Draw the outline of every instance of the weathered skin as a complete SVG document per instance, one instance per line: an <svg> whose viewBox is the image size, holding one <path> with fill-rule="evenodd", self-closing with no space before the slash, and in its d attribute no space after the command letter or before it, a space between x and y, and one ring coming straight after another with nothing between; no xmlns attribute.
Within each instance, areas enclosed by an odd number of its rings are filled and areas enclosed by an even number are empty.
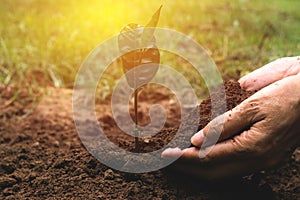
<svg viewBox="0 0 300 200"><path fill-rule="evenodd" d="M242 88L246 90L260 90L244 101L238 106L213 120L202 130L195 134L191 139L192 145L197 146L181 150L177 148L164 150L162 157L176 156L182 155L174 167L178 172L188 174L210 180L214 180L243 175L276 166L288 160L295 149L300 143L300 57L289 57L276 60L253 72L241 78L239 82ZM219 129L215 126L219 124L220 119L224 120L224 126L218 142L205 157L201 156L200 148L203 143L204 139L216 133L214 131Z"/></svg>

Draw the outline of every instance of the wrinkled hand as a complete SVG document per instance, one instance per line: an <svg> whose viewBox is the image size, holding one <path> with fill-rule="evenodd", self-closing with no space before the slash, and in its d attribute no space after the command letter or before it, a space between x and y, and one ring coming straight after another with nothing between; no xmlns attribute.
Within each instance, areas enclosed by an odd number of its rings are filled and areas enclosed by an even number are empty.
<svg viewBox="0 0 300 200"><path fill-rule="evenodd" d="M212 180L244 175L264 169L270 168L288 160L296 147L300 144L300 57L291 57L279 59L247 75L239 80L241 87L247 90L260 90L233 109L218 117L211 121L207 126L192 137L191 141L194 146L196 146L181 150L177 148L164 150L162 157L181 156L174 166L178 172L187 174L201 178ZM220 135L217 145L205 148L200 148L203 143L211 137ZM209 150L209 152L205 157L202 153ZM223 123L223 129L217 128ZM222 130L221 133L216 130Z"/></svg>

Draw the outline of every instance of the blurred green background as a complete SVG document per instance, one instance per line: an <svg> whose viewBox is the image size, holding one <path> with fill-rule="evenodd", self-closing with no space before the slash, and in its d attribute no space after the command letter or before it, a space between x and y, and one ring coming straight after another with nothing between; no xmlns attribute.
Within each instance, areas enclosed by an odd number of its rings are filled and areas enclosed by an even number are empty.
<svg viewBox="0 0 300 200"><path fill-rule="evenodd" d="M19 84L25 87L42 87L46 86L65 87L72 87L78 68L90 51L103 41L119 33L125 25L132 22L144 25L162 3L163 7L158 26L174 29L191 37L200 43L209 53L214 60L225 79L236 79L242 75L276 58L300 54L300 0L190 0L186 1L178 0L155 0L151 1L137 0L78 0L74 1L68 0L0 0L0 84Z"/></svg>

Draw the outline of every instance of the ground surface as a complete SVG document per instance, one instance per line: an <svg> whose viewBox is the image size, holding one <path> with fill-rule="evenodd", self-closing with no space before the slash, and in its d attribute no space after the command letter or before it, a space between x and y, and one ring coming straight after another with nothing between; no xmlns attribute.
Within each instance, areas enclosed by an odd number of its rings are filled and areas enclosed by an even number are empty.
<svg viewBox="0 0 300 200"><path fill-rule="evenodd" d="M296 150L290 161L282 167L273 171L262 172L253 176L248 176L242 179L220 183L213 183L207 184L199 180L192 185L187 182L181 182L176 179L177 174L171 174L164 170L141 174L128 174L110 169L99 162L88 152L82 144L75 129L72 117L71 104L72 91L65 89L49 89L49 96L45 96L37 108L27 118L20 118L28 107L21 105L16 101L11 102L7 100L13 93L8 92L1 88L1 105L8 105L1 108L0 117L0 199L43 199L47 198L84 199L230 199L238 198L291 199L300 199L300 149ZM150 151L165 144L177 128L180 121L180 115L177 102L169 99L162 93L157 92L154 96L145 95L141 94L143 112L147 112L149 105L159 101L168 111L168 118L165 129L154 138L146 142L142 140L142 151ZM110 115L109 103L96 107L98 117L105 130L105 134L115 143L124 148L130 150L134 149L133 138L126 135L120 136L121 132L113 126L113 121ZM230 90L227 86L227 97L229 109L249 95L234 84L230 83ZM202 117L199 126L204 126L210 119L206 117L210 106L207 99L200 107ZM147 123L148 117L142 117L142 123ZM27 97L24 93L23 99Z"/></svg>

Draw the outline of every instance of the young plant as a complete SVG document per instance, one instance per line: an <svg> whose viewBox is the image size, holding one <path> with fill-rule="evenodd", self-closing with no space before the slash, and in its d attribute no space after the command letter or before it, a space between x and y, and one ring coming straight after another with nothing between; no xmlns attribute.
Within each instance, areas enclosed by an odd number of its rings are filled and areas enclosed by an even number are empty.
<svg viewBox="0 0 300 200"><path fill-rule="evenodd" d="M160 61L160 55L159 50L156 45L156 41L154 35L155 28L158 22L162 6L154 13L151 19L145 27L133 23L129 24L122 29L120 34L118 38L119 49L122 54L121 58L123 70L124 74L125 72L126 79L130 87L134 89L134 115L135 127L134 131L135 141L135 150L139 152L139 140L140 132L138 128L138 93L142 86L148 83L155 75L158 70L159 65Z"/></svg>

